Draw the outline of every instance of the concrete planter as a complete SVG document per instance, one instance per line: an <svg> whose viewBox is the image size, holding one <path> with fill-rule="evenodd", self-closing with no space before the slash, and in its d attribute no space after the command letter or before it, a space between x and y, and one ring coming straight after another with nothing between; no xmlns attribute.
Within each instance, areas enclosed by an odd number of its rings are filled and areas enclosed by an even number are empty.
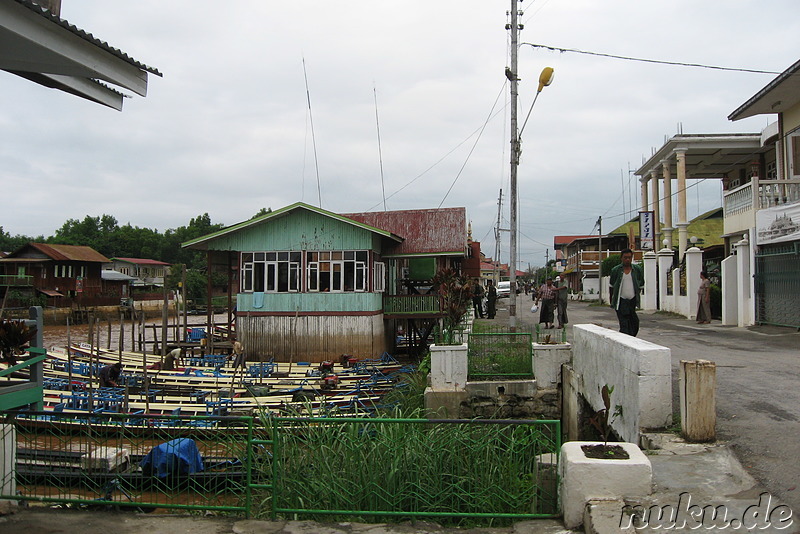
<svg viewBox="0 0 800 534"><path fill-rule="evenodd" d="M468 346L465 342L458 345L430 345L431 361L430 386L435 391L464 391L467 380L468 364L467 360Z"/></svg>
<svg viewBox="0 0 800 534"><path fill-rule="evenodd" d="M572 346L568 343L547 344L537 343L533 343L532 348L533 358L534 374L539 388L556 388L561 381L561 368L562 364L570 362L572 357Z"/></svg>
<svg viewBox="0 0 800 534"><path fill-rule="evenodd" d="M559 465L560 483L560 493L565 527L571 529L579 527L584 522L584 511L588 501L594 499L620 499L627 496L640 497L651 494L652 489L652 469L650 461L634 443L613 443L622 447L629 454L629 459L620 460L587 458L582 449L582 445L595 445L599 442L573 441L562 445Z"/></svg>

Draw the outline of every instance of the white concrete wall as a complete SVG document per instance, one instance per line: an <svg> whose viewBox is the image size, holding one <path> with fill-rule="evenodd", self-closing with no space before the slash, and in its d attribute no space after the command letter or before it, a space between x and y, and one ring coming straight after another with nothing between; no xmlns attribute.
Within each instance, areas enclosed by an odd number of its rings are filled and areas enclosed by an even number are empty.
<svg viewBox="0 0 800 534"><path fill-rule="evenodd" d="M595 411L604 407L601 395L602 385L614 386L614 391L611 397L612 411L620 404L624 414L613 422L612 427L624 441L638 443L640 430L650 428L663 428L672 422L671 364L671 354L670 349L624 334L594 325L574 325L573 334L573 367L578 378L579 390Z"/></svg>

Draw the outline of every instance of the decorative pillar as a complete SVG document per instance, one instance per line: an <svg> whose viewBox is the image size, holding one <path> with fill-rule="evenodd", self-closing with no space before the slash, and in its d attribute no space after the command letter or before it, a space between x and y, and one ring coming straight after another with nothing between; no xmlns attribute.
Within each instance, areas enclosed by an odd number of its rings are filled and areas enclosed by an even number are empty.
<svg viewBox="0 0 800 534"><path fill-rule="evenodd" d="M739 314L737 284L738 277L737 270L737 257L734 255L730 255L721 262L722 304L722 325L730 326L734 326L738 325L738 316Z"/></svg>
<svg viewBox="0 0 800 534"><path fill-rule="evenodd" d="M688 226L686 204L686 150L676 151L677 161L677 197L678 221L677 225L678 229L679 248L679 259L683 259L686 249L687 238L688 234L687 229Z"/></svg>
<svg viewBox="0 0 800 534"><path fill-rule="evenodd" d="M673 231L672 210L672 193L671 184L670 161L667 159L662 162L662 173L664 182L663 187L663 203L664 225L663 231L665 240L667 241L666 248L673 248L672 235Z"/></svg>
<svg viewBox="0 0 800 534"><path fill-rule="evenodd" d="M699 276L702 269L702 263L703 253L701 249L693 246L686 251L686 290L688 302L688 309L686 315L689 319L696 319L697 311L697 293L700 286L700 280Z"/></svg>
<svg viewBox="0 0 800 534"><path fill-rule="evenodd" d="M656 246L661 243L661 238L660 211L659 206L660 202L659 181L658 176L655 171L651 171L650 175L650 179L652 186L652 195L651 204L654 215L653 220L654 234Z"/></svg>
<svg viewBox="0 0 800 534"><path fill-rule="evenodd" d="M644 297L642 301L642 310L657 310L658 281L657 262L657 254L652 251L648 251L643 255L645 284L644 289Z"/></svg>

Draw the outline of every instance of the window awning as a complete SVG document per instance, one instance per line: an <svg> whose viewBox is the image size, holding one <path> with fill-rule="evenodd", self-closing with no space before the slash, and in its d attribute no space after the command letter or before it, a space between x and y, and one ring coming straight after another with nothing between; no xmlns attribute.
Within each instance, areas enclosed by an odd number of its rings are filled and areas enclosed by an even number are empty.
<svg viewBox="0 0 800 534"><path fill-rule="evenodd" d="M54 290L44 289L38 289L39 292L46 295L46 296L53 297L63 297L64 295L59 292Z"/></svg>

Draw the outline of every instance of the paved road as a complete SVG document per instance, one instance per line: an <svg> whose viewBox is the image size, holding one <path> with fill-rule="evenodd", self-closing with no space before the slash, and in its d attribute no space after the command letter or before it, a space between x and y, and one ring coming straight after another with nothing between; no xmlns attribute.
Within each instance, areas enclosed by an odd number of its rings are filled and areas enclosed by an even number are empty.
<svg viewBox="0 0 800 534"><path fill-rule="evenodd" d="M800 334L793 329L762 326L743 328L721 326L718 320L707 326L670 314L640 312L641 329L638 337L670 348L672 353L674 412L679 410L677 379L680 360L707 359L717 363L717 424L718 438L727 441L744 467L770 492L800 513ZM606 306L594 306L581 302L570 302L568 309L570 324L595 323L613 329L618 329L615 312ZM539 319L530 312L530 300L521 295L518 314L520 322L533 323ZM507 320L507 311L499 311L497 321Z"/></svg>

